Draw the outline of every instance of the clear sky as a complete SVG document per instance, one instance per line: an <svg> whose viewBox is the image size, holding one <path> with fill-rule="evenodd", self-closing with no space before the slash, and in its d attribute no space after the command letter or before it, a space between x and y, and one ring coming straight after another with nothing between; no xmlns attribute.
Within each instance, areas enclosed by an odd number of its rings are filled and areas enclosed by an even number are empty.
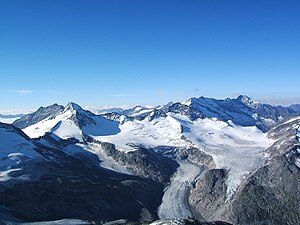
<svg viewBox="0 0 300 225"><path fill-rule="evenodd" d="M61 105L73 100L82 105L124 105L166 103L171 100L182 100L194 96L204 96L221 98L234 97L239 94L246 94L256 99L285 104L300 101L300 1L284 0L239 0L235 1L209 0L109 0L105 1L97 0L0 0L0 109L21 108L35 108L41 105L48 105L58 101Z"/></svg>

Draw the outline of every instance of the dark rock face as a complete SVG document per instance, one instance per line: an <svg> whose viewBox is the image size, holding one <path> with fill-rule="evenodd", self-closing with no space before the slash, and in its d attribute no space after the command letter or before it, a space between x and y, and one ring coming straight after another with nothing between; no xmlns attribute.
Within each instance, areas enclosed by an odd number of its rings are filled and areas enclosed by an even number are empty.
<svg viewBox="0 0 300 225"><path fill-rule="evenodd" d="M69 111L73 112L72 113L72 115L70 119L80 128L84 128L82 127L89 125L94 125L97 123L91 118L95 116L92 112L82 109L78 104L71 102L67 104L68 105L64 108L64 112Z"/></svg>
<svg viewBox="0 0 300 225"><path fill-rule="evenodd" d="M147 115L147 119L150 121L154 120L154 119L162 117L166 117L167 116L166 113L161 110L154 109L154 110Z"/></svg>
<svg viewBox="0 0 300 225"><path fill-rule="evenodd" d="M296 117L283 123L281 123L274 127L268 131L268 137L274 139L280 139L284 140L292 138L296 137L295 136L296 131L300 124L300 117Z"/></svg>
<svg viewBox="0 0 300 225"><path fill-rule="evenodd" d="M159 200L157 193L162 191L146 182L144 183L140 181L127 179L123 181L104 181L92 182L88 180L68 181L61 181L58 176L50 179L33 182L23 183L19 183L9 188L1 189L0 203L11 210L12 214L18 218L28 221L55 220L65 218L76 218L97 221L104 221L125 218L132 220L143 220L140 215L142 209L146 209L152 217L151 219L155 219L155 209ZM151 195L153 199L148 199Z"/></svg>
<svg viewBox="0 0 300 225"><path fill-rule="evenodd" d="M134 120L132 119L134 118L127 116L114 112L109 113L101 114L102 117L107 119L110 120L120 122L118 123L122 124L125 122Z"/></svg>
<svg viewBox="0 0 300 225"><path fill-rule="evenodd" d="M113 144L109 143L102 142L101 146L107 155L113 157L114 160L124 166L131 172L136 175L150 178L155 181L162 183L168 183L171 176L176 170L178 166L178 163L155 152L150 149L145 148L140 146L136 146L137 150L125 153L117 150Z"/></svg>
<svg viewBox="0 0 300 225"><path fill-rule="evenodd" d="M141 112L143 110L148 110L149 108L142 106L138 105L134 107L129 109L124 110L120 113L123 115L132 116L132 114L139 112Z"/></svg>
<svg viewBox="0 0 300 225"><path fill-rule="evenodd" d="M194 147L184 148L177 147L171 146L158 146L151 149L153 150L153 151L163 155L168 158L175 160L185 160L190 163L196 165L200 167L205 166L208 168L212 168L215 167L214 162L212 156L209 155L203 152L199 149Z"/></svg>
<svg viewBox="0 0 300 225"><path fill-rule="evenodd" d="M78 127L82 129L84 127L88 125L96 125L96 122L91 118L95 115L88 111L82 110L83 109L75 111L76 113L73 114L72 119Z"/></svg>
<svg viewBox="0 0 300 225"><path fill-rule="evenodd" d="M22 117L14 122L13 125L21 129L22 129L29 126L39 122L51 116L53 116L57 115L62 112L63 112L64 108L63 106L56 104L51 105L46 107L40 107L36 112L22 116Z"/></svg>
<svg viewBox="0 0 300 225"><path fill-rule="evenodd" d="M170 106L169 107L168 112L176 113L188 116L191 120L195 120L199 118L204 118L204 117L203 113L199 110L195 110L194 107L190 107L186 105L179 103L175 103Z"/></svg>
<svg viewBox="0 0 300 225"><path fill-rule="evenodd" d="M226 199L226 193L227 187L225 182L227 177L227 171L223 169L213 169L207 171L200 180L196 183L194 188L190 190L189 199L189 203L192 213L197 219L201 220L205 219L206 220L211 220L211 218L215 219L215 215L217 210L225 203Z"/></svg>
<svg viewBox="0 0 300 225"><path fill-rule="evenodd" d="M42 164L49 170L46 174L42 176L40 180L17 183L12 186L0 188L0 203L8 208L16 218L28 221L55 220L65 218L74 218L97 221L104 221L125 218L131 220L143 220L140 215L142 209L147 210L154 220L156 216L155 210L159 203L162 192L162 187L154 182L148 180L130 176L123 176L119 174L114 174L103 171L94 171L88 168L78 160L70 159L75 161L69 166L49 163Z"/></svg>
<svg viewBox="0 0 300 225"><path fill-rule="evenodd" d="M291 161L284 155L276 157L266 166L260 169L245 181L232 203L229 212L229 218L234 224L247 225L255 224L274 225L278 225L299 224L300 218L300 210L299 206L300 196L300 169L293 162L293 157L290 157ZM293 148L291 151L296 152ZM289 153L293 155L295 153Z"/></svg>
<svg viewBox="0 0 300 225"><path fill-rule="evenodd" d="M116 112L110 112L102 114L101 115L101 116L107 119L116 121L120 121L122 115Z"/></svg>
<svg viewBox="0 0 300 225"><path fill-rule="evenodd" d="M268 153L272 156L276 156L280 155L284 153L290 149L296 144L298 143L298 141L296 137L296 133L300 123L300 118L297 117L277 125L273 128L268 131L268 136L269 138L277 140L273 145L269 147L266 151Z"/></svg>

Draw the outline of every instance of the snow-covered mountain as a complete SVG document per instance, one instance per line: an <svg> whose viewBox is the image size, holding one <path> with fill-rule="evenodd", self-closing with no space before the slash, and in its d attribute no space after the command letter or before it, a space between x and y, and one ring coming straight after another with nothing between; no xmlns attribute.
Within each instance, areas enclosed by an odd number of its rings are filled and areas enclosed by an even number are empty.
<svg viewBox="0 0 300 225"><path fill-rule="evenodd" d="M23 130L14 127L37 149L44 149L44 153L54 149L65 157L70 157L92 166L93 169L106 171L105 176L115 177L116 173L125 180L136 176L140 179L146 179L148 185L159 191L155 195L157 200L154 205L146 207L146 211L141 211L143 220L152 221L157 216L163 221L174 219L181 221L194 216L199 221L221 220L239 225L257 224L259 220L247 218L234 205L237 201L241 208L247 210L254 218L260 207L254 203L259 196L249 199L254 193L245 191L254 179L264 179L261 171L265 168L270 168L275 173L265 175L266 179L282 175L274 168L272 163L283 168L289 168L293 166L294 185L300 185L300 174L297 170L299 163L299 151L297 150L299 135L300 114L295 107L274 106L257 102L246 96L240 96L235 99L220 100L202 97L189 99L183 102L171 103L153 108L140 106L116 112L111 111L98 115L84 109L72 102L64 106L54 105L40 108L35 112L24 116L13 124ZM265 224L284 224L282 220L275 218L275 214L265 212ZM105 220L129 218L122 213L119 217L99 216ZM287 215L289 221L299 221L296 215ZM268 194L272 189L271 183L267 183L268 187L263 194ZM243 200L241 196L250 201L241 206ZM276 201L271 197L270 202L272 208ZM35 158L43 159L44 155L40 156L40 150ZM164 195L159 197L160 193L165 186ZM11 142L10 139L4 139L0 142ZM64 217L63 218L83 219L78 217ZM285 190L277 189L279 195ZM285 205L284 209L289 210L289 206ZM62 160L61 164L70 163ZM294 214L300 210L293 209ZM288 200L289 204L296 200ZM251 202L251 210L247 209ZM51 157L57 160L57 155ZM300 193L300 189L295 193ZM134 186L131 182L130 187Z"/></svg>
<svg viewBox="0 0 300 225"><path fill-rule="evenodd" d="M234 99L230 99L220 100L209 98L202 97L196 98L192 98L188 100L183 103L175 103L168 107L168 112L179 113L188 116L192 120L196 120L199 118L216 118L220 120L225 121L231 120L233 122L238 125L245 126L256 126L260 129L265 132L269 129L274 126L279 122L292 116L299 115L299 111L296 111L291 108L287 107L279 106L274 106L267 104L262 104L249 98L248 96L242 95Z"/></svg>
<svg viewBox="0 0 300 225"><path fill-rule="evenodd" d="M54 116L60 113L64 108L64 107L57 104L55 104L45 107L41 107L36 111L32 113L26 115L17 120L13 123L16 127L18 127L22 129L26 127L36 123L42 120L51 116L53 117Z"/></svg>
<svg viewBox="0 0 300 225"><path fill-rule="evenodd" d="M43 113L43 116L35 119L36 122L31 122L32 125L26 127L23 130L26 134L32 138L37 138L43 136L47 133L51 133L53 137L57 137L65 140L70 138L74 138L79 141L83 142L84 135L99 135L103 136L115 134L115 133L119 132L118 123L114 121L108 120L101 116L95 115L89 111L83 110L80 106L76 104L71 102L58 113L55 109L54 114L47 115L49 116L45 118ZM14 125L18 126L20 121L16 121Z"/></svg>

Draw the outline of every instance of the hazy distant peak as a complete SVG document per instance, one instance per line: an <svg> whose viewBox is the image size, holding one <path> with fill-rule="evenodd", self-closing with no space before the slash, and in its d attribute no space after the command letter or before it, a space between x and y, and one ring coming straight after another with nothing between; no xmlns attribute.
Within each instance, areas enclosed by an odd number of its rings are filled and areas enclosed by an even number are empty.
<svg viewBox="0 0 300 225"><path fill-rule="evenodd" d="M252 99L248 96L246 95L239 95L237 98L237 100L246 105L250 107L256 107L260 104L259 102Z"/></svg>

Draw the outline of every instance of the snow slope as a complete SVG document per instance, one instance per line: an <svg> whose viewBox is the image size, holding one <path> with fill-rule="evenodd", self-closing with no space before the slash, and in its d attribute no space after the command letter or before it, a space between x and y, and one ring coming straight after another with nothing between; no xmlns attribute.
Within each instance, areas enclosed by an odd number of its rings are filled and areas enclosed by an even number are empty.
<svg viewBox="0 0 300 225"><path fill-rule="evenodd" d="M35 145L31 141L21 134L16 131L13 127L9 125L5 125L0 123L0 157L1 161L0 166L0 181L6 181L14 178L10 176L10 173L16 172L21 170L19 164L23 161L34 158L39 157L39 155L35 150ZM18 179L24 179L27 177L23 176Z"/></svg>
<svg viewBox="0 0 300 225"><path fill-rule="evenodd" d="M69 110L53 118L47 118L38 123L35 124L25 128L23 131L25 133L31 138L37 138L45 135L45 133L53 131L53 135L54 134L63 139L67 139L71 137L73 137L79 140L80 141L82 141L81 131L77 125L76 125L72 119L73 113L71 110Z"/></svg>

